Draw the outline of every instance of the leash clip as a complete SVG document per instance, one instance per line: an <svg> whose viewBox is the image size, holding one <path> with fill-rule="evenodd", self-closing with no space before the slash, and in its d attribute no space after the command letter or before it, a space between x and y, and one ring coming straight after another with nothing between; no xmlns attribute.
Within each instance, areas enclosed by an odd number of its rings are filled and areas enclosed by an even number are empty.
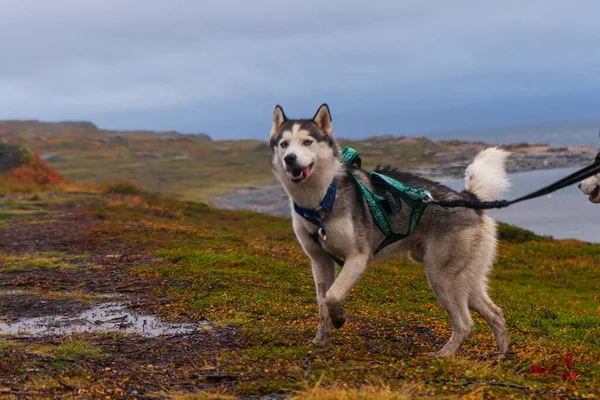
<svg viewBox="0 0 600 400"><path fill-rule="evenodd" d="M318 229L318 234L320 238L322 241L326 241L327 238L326 235L325 229L321 227L321 228Z"/></svg>

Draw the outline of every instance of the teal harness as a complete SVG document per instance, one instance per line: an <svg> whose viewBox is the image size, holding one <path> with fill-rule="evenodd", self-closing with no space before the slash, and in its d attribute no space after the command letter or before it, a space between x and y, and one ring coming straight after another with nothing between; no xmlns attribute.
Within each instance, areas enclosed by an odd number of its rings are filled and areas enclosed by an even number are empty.
<svg viewBox="0 0 600 400"><path fill-rule="evenodd" d="M385 175L370 171L366 171L369 175L374 185L378 186L389 193L392 197L394 201L394 208L390 207L391 214L398 214L401 210L403 201L411 210L407 230L403 233L395 231L384 206L387 201L384 197L378 195L370 191L354 174L351 169L346 170L353 176L362 194L366 201L373 220L385 237L373 254L379 253L382 249L391 244L407 237L412 233L417 226L428 205L428 203L432 198L430 192L424 189L415 189ZM355 165L360 169L362 163L357 151L349 147L345 147L342 153L341 159L343 163L349 166Z"/></svg>
<svg viewBox="0 0 600 400"><path fill-rule="evenodd" d="M371 191L356 177L351 168L347 168L348 172L354 179L362 195L366 201L373 220L385 237L373 254L379 253L382 249L391 244L407 237L414 231L432 198L430 192L424 189L415 189L385 175L370 171L365 171L369 176L373 184L391 195L395 204L386 208L383 204L388 204L387 199ZM335 191L330 189L335 187L335 177L322 203L328 205L327 210L322 205L317 211L303 208L294 203L295 212L319 227L318 234L312 236L314 241L320 244L319 239L326 241L324 233L324 220L333 207L335 196ZM407 229L404 233L395 231L387 213L397 214L401 211L403 201L411 210ZM349 167L355 166L361 170L362 162L357 151L349 147L345 147L341 156L341 161ZM343 262L332 255L332 257L339 265L343 266ZM315 218L316 213L319 218Z"/></svg>

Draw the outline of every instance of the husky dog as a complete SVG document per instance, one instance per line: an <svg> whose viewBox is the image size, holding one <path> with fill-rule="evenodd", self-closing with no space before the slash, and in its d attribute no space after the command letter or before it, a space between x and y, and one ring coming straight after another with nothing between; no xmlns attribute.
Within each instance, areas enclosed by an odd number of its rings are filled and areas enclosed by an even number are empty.
<svg viewBox="0 0 600 400"><path fill-rule="evenodd" d="M590 201L595 204L600 204L600 174L591 176L579 184L579 189L587 196L589 196ZM600 159L600 152L596 158L596 159Z"/></svg>
<svg viewBox="0 0 600 400"><path fill-rule="evenodd" d="M580 183L578 187L584 194L589 196L589 201L596 204L600 204L600 174L598 174L586 179Z"/></svg>
<svg viewBox="0 0 600 400"><path fill-rule="evenodd" d="M327 104L322 104L312 119L288 119L279 105L275 107L270 142L273 154L272 169L291 199L293 229L301 245L311 260L319 310L319 322L314 344L325 345L331 343L332 327L341 328L346 320L343 304L350 291L364 274L368 264L375 260L373 253L385 237L374 222L366 202L348 168L369 190L391 200L390 196L373 185L369 175L360 169L341 164L339 148L333 137L330 112ZM445 209L430 204L415 230L410 236L387 247L377 254L377 259L407 251L413 260L424 264L425 274L432 289L450 317L453 333L442 349L430 355L441 357L453 355L467 338L473 325L469 310L477 311L493 329L500 355L507 352L509 344L503 311L492 302L487 293L487 276L495 257L496 243L496 223L485 212L462 208ZM466 171L466 190L460 193L438 183L388 167L377 167L376 172L390 177L412 187L429 190L435 199L470 199L489 200L496 199L509 185L504 166L508 153L502 150L491 148L480 153ZM302 208L318 209L334 179L337 186L334 205L324 219L327 235L318 237L317 227L294 211L294 203ZM410 211L407 207L402 207L399 213L388 215L396 231L406 231ZM337 276L333 256L345 260L344 267Z"/></svg>
<svg viewBox="0 0 600 400"><path fill-rule="evenodd" d="M589 196L589 201L596 204L600 204L600 174L597 174L586 179L581 182L578 186L579 188L584 194ZM595 158L595 163L600 163L600 151Z"/></svg>

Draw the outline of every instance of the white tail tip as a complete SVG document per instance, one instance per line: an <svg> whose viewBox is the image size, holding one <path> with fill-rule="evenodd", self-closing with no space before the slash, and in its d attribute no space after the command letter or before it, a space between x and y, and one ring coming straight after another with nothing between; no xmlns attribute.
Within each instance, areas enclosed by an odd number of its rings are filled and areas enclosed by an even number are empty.
<svg viewBox="0 0 600 400"><path fill-rule="evenodd" d="M465 189L470 192L476 195L480 200L485 201L497 200L501 195L505 193L510 186L505 167L506 160L510 153L504 150L493 147L481 151L467 168L465 172Z"/></svg>

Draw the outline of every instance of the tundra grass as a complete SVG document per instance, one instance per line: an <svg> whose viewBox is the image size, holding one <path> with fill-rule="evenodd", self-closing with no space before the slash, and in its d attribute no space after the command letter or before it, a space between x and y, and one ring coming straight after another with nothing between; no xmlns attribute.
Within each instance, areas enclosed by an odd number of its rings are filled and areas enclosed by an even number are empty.
<svg viewBox="0 0 600 400"><path fill-rule="evenodd" d="M61 269L71 268L70 264L65 261L69 260L73 260L77 258L67 257L56 252L50 253L36 253L14 256L16 255L6 255L0 254L0 272L13 272L17 273L32 270Z"/></svg>
<svg viewBox="0 0 600 400"><path fill-rule="evenodd" d="M504 310L511 340L511 353L505 358L494 357L495 343L488 327L479 316L474 315L475 325L472 334L456 358L445 360L428 358L425 353L439 349L451 334L448 318L428 286L422 266L402 257L372 266L351 293L346 304L348 320L343 328L334 332L332 346L322 348L311 345L317 326L317 310L310 264L293 235L290 220L256 214L215 210L205 205L156 196L138 195L109 200L99 200L89 205L91 213L100 213L105 217L93 236L98 243L116 238L128 245L143 246L156 262L136 268L133 273L163 283L151 295L169 304L160 310L171 316L187 315L194 319L208 319L217 325L237 328L240 346L220 351L216 354L199 354L198 362L217 366L221 373L236 377L232 394L242 396L276 393L301 398L338 398L335 391L343 387L352 398L368 398L373 390L398 393L390 398L415 397L511 397L594 396L600 392L600 310L598 306L600 246L576 241L558 241L512 227L502 225L498 259L490 277L491 297Z"/></svg>

